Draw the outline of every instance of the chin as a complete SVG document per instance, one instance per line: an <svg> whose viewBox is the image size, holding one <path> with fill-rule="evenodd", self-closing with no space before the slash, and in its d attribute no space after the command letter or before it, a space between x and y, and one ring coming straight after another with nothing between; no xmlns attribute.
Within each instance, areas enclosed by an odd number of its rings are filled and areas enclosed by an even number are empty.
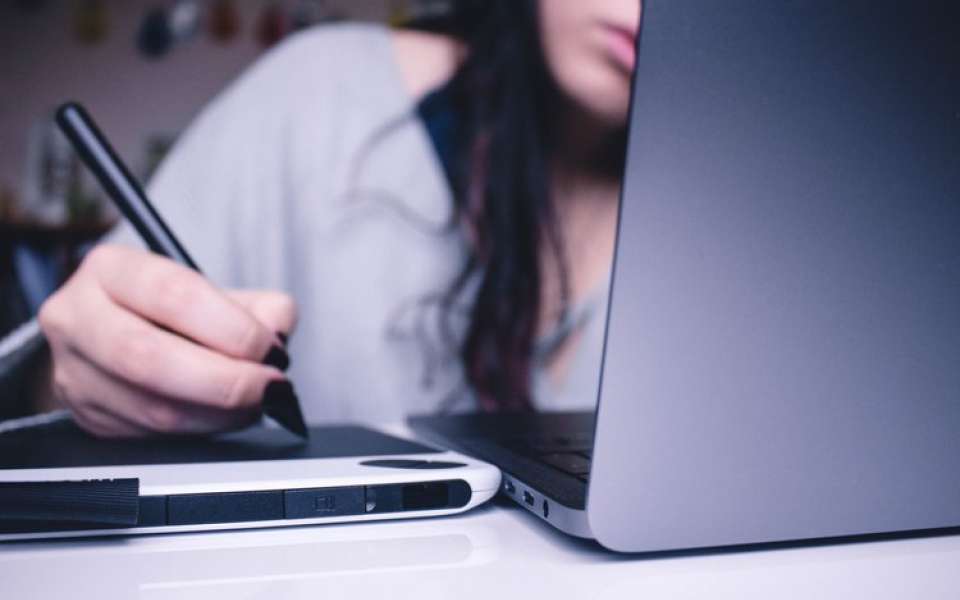
<svg viewBox="0 0 960 600"><path fill-rule="evenodd" d="M614 127L621 127L627 122L627 112L630 106L630 77L606 62L594 61L589 70L580 71L591 75L580 80L576 86L572 86L576 102L595 120L607 126Z"/></svg>
<svg viewBox="0 0 960 600"><path fill-rule="evenodd" d="M627 98L608 98L602 102L595 100L592 106L588 106L587 108L597 121L604 125L613 129L620 128L625 126L629 107Z"/></svg>
<svg viewBox="0 0 960 600"><path fill-rule="evenodd" d="M602 126L612 128L619 128L625 125L629 108L629 87L621 82L613 82L612 84L600 86L594 85L577 94L574 99L580 107Z"/></svg>
<svg viewBox="0 0 960 600"><path fill-rule="evenodd" d="M553 71L555 81L566 97L594 121L605 127L615 128L622 127L626 121L630 92L630 76L599 53L585 53L581 55L568 55L565 61L559 61Z"/></svg>

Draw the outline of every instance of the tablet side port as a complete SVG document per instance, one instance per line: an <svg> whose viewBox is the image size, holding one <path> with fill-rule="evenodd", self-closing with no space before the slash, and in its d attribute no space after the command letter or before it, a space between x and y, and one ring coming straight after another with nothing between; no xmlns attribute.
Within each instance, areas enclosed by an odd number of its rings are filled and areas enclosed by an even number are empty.
<svg viewBox="0 0 960 600"><path fill-rule="evenodd" d="M365 502L364 488L360 486L333 488L317 488L290 490L284 491L285 518L290 519L295 519L357 515L365 513Z"/></svg>

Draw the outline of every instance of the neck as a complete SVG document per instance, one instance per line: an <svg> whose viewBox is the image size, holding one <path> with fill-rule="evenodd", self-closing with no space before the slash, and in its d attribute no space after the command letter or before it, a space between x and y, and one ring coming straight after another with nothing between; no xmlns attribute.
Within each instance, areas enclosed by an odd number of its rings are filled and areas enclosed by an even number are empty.
<svg viewBox="0 0 960 600"><path fill-rule="evenodd" d="M569 102L562 102L553 109L554 138L551 142L552 151L550 159L556 178L570 184L605 187L609 185L620 186L624 148L624 132L622 127L614 126L591 115Z"/></svg>

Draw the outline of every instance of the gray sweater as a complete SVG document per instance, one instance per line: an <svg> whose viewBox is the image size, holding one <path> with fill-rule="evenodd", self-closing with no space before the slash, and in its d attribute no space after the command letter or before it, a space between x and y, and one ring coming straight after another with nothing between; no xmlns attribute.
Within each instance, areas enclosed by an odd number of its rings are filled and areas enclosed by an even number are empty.
<svg viewBox="0 0 960 600"><path fill-rule="evenodd" d="M394 421L410 413L473 409L473 399L464 383L456 351L439 334L437 301L462 267L467 249L459 231L449 227L452 206L450 190L431 142L399 75L388 30L374 25L327 26L296 35L265 56L207 106L181 138L151 182L148 194L207 276L220 286L281 289L291 294L299 305L300 323L290 343L291 372L308 421ZM571 312L570 325L586 327L572 365L560 382L548 377L539 368L534 383L536 406L546 409L590 408L595 404L606 300L606 285L591 301ZM139 244L136 234L124 224L109 236L113 242ZM463 332L470 301L467 297L454 317L454 333Z"/></svg>

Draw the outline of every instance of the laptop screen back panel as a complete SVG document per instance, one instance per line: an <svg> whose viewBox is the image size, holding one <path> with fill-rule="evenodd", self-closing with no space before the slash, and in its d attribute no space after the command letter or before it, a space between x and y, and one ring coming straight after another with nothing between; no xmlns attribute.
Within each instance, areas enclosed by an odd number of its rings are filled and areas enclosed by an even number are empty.
<svg viewBox="0 0 960 600"><path fill-rule="evenodd" d="M645 1L599 407L597 437L587 504L591 529L602 543L617 550L653 551L960 526L960 16L954 2L812 1L808 2L651 0Z"/></svg>

